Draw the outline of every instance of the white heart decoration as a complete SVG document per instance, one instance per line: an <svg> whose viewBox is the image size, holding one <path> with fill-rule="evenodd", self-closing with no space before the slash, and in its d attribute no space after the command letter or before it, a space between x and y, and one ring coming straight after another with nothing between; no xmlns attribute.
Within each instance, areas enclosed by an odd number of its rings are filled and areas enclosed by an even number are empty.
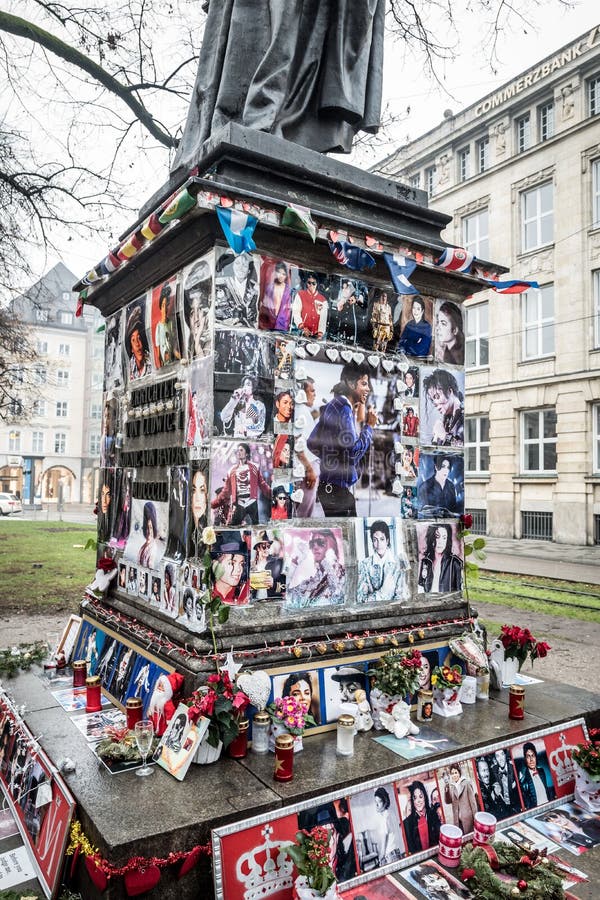
<svg viewBox="0 0 600 900"><path fill-rule="evenodd" d="M303 489L298 489L292 492L291 497L292 501L296 503L301 503L304 498L304 493Z"/></svg>
<svg viewBox="0 0 600 900"><path fill-rule="evenodd" d="M331 348L331 347L326 349L326 355L329 359L330 361L334 362L338 359L339 355L339 351L335 348Z"/></svg>
<svg viewBox="0 0 600 900"><path fill-rule="evenodd" d="M305 358L306 356L306 352L304 347L300 345L295 348L295 356L301 358Z"/></svg>
<svg viewBox="0 0 600 900"><path fill-rule="evenodd" d="M359 365L364 361L364 356L363 354L358 352L354 352L352 355L352 359Z"/></svg>
<svg viewBox="0 0 600 900"><path fill-rule="evenodd" d="M317 343L310 343L305 346L307 351L312 357L318 354L321 348L321 345Z"/></svg>
<svg viewBox="0 0 600 900"><path fill-rule="evenodd" d="M341 358L346 362L349 363L352 359L353 356L352 351L346 350L342 350L340 353Z"/></svg>
<svg viewBox="0 0 600 900"><path fill-rule="evenodd" d="M394 361L390 359L383 359L382 362L382 366L386 372L390 373L393 369L394 369L395 365Z"/></svg>
<svg viewBox="0 0 600 900"><path fill-rule="evenodd" d="M305 380L307 376L307 372L304 368L300 366L296 368L295 372L295 376L296 380L301 381Z"/></svg>
<svg viewBox="0 0 600 900"><path fill-rule="evenodd" d="M250 700L252 705L261 710L265 708L271 692L271 680L269 675L263 670L259 670L251 673L245 672L240 674L237 679L237 684L242 691L247 695Z"/></svg>
<svg viewBox="0 0 600 900"><path fill-rule="evenodd" d="M378 367L379 361L379 357L374 355L370 355L367 359L370 365L374 368Z"/></svg>

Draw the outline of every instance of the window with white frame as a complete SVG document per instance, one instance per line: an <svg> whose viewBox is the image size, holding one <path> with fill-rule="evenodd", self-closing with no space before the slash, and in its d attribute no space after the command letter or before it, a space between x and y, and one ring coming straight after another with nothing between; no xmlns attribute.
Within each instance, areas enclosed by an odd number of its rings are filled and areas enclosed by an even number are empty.
<svg viewBox="0 0 600 900"><path fill-rule="evenodd" d="M589 115L592 116L600 113L600 75L596 75L588 81L588 101Z"/></svg>
<svg viewBox="0 0 600 900"><path fill-rule="evenodd" d="M489 363L489 305L486 301L466 309L466 329L465 362L467 368L486 367Z"/></svg>
<svg viewBox="0 0 600 900"><path fill-rule="evenodd" d="M90 455L95 456L100 454L101 437L99 433L91 433L89 437L89 451Z"/></svg>
<svg viewBox="0 0 600 900"><path fill-rule="evenodd" d="M593 291L594 313L594 348L600 348L600 270L596 270L592 273L593 279Z"/></svg>
<svg viewBox="0 0 600 900"><path fill-rule="evenodd" d="M21 448L21 432L19 431L13 430L9 432L9 452L20 452Z"/></svg>
<svg viewBox="0 0 600 900"><path fill-rule="evenodd" d="M416 189L420 188L420 173L416 173L411 175L408 180L411 187Z"/></svg>
<svg viewBox="0 0 600 900"><path fill-rule="evenodd" d="M56 417L68 417L68 401L58 401L56 404Z"/></svg>
<svg viewBox="0 0 600 900"><path fill-rule="evenodd" d="M37 353L40 355L46 355L48 352L48 341L38 340L37 343Z"/></svg>
<svg viewBox="0 0 600 900"><path fill-rule="evenodd" d="M91 384L92 390L101 390L103 386L103 373L93 373L92 375Z"/></svg>
<svg viewBox="0 0 600 900"><path fill-rule="evenodd" d="M554 104L552 100L538 107L538 128L540 141L544 142L554 136Z"/></svg>
<svg viewBox="0 0 600 900"><path fill-rule="evenodd" d="M58 387L68 387L70 380L70 374L68 370L57 370L57 383Z"/></svg>
<svg viewBox="0 0 600 900"><path fill-rule="evenodd" d="M66 324L70 325L73 321L73 313L67 311L61 310L58 315L58 321L62 324Z"/></svg>
<svg viewBox="0 0 600 900"><path fill-rule="evenodd" d="M90 408L90 418L97 420L100 420L102 415L102 404L98 403L91 403Z"/></svg>
<svg viewBox="0 0 600 900"><path fill-rule="evenodd" d="M595 228L600 226L600 159L593 161L592 166L592 224Z"/></svg>
<svg viewBox="0 0 600 900"><path fill-rule="evenodd" d="M42 308L36 308L35 315L36 321L41 322L47 322L49 318L49 313L48 309Z"/></svg>
<svg viewBox="0 0 600 900"><path fill-rule="evenodd" d="M47 371L45 367L41 366L35 366L33 370L33 379L35 384L45 384L47 380Z"/></svg>
<svg viewBox="0 0 600 900"><path fill-rule="evenodd" d="M529 113L516 120L517 152L522 153L531 147L531 123Z"/></svg>
<svg viewBox="0 0 600 900"><path fill-rule="evenodd" d="M45 400L35 400L33 404L33 415L39 417L45 417L46 413L46 404Z"/></svg>
<svg viewBox="0 0 600 900"><path fill-rule="evenodd" d="M44 449L44 431L32 431L32 453L43 453Z"/></svg>
<svg viewBox="0 0 600 900"><path fill-rule="evenodd" d="M490 146L489 137L486 136L476 142L476 150L477 170L480 174L488 170L489 166L489 150Z"/></svg>
<svg viewBox="0 0 600 900"><path fill-rule="evenodd" d="M551 243L553 236L553 187L551 181L521 193L521 235L522 253Z"/></svg>
<svg viewBox="0 0 600 900"><path fill-rule="evenodd" d="M466 417L465 422L465 471L473 473L487 473L489 469L489 454L490 450L489 429L489 419L486 415L481 417Z"/></svg>
<svg viewBox="0 0 600 900"><path fill-rule="evenodd" d="M489 259L489 214L487 208L483 208L475 213L462 218L462 245L465 249L481 259Z"/></svg>
<svg viewBox="0 0 600 900"><path fill-rule="evenodd" d="M66 343L60 343L59 346L59 355L62 356L70 356L70 344Z"/></svg>
<svg viewBox="0 0 600 900"><path fill-rule="evenodd" d="M522 471L526 473L555 472L557 459L556 448L557 435L556 428L557 420L555 408L547 408L524 411L521 414L522 442Z"/></svg>
<svg viewBox="0 0 600 900"><path fill-rule="evenodd" d="M435 188L435 176L436 170L434 165L425 169L424 173L425 181L425 189L427 192L429 198L434 194Z"/></svg>
<svg viewBox="0 0 600 900"><path fill-rule="evenodd" d="M466 181L470 176L470 147L466 146L458 151L458 180L462 182Z"/></svg>
<svg viewBox="0 0 600 900"><path fill-rule="evenodd" d="M600 473L600 403L598 403L593 405L592 412L593 410L593 470L596 474Z"/></svg>
<svg viewBox="0 0 600 900"><path fill-rule="evenodd" d="M553 283L527 292L522 297L523 358L527 360L541 357L554 353L555 346L554 339L554 288Z"/></svg>
<svg viewBox="0 0 600 900"><path fill-rule="evenodd" d="M56 432L54 436L54 454L66 454L66 442L67 438L66 433L62 432Z"/></svg>

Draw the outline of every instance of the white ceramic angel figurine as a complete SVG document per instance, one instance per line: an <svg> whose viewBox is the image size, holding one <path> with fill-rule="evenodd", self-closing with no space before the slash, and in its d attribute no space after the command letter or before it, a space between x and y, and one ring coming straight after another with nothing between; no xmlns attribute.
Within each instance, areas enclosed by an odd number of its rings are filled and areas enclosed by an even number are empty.
<svg viewBox="0 0 600 900"><path fill-rule="evenodd" d="M403 701L398 701L392 708L391 713L383 712L380 713L381 722L387 730L393 734L398 739L402 738L409 734L414 735L418 734L420 729L410 719L410 706Z"/></svg>
<svg viewBox="0 0 600 900"><path fill-rule="evenodd" d="M94 580L88 585L86 589L91 592L99 591L103 593L106 591L110 583L117 576L117 566L109 571L99 567L96 571Z"/></svg>
<svg viewBox="0 0 600 900"><path fill-rule="evenodd" d="M355 727L358 732L368 731L373 728L373 719L371 713L371 708L366 696L366 691L359 689L354 692L354 697L357 708L355 716Z"/></svg>

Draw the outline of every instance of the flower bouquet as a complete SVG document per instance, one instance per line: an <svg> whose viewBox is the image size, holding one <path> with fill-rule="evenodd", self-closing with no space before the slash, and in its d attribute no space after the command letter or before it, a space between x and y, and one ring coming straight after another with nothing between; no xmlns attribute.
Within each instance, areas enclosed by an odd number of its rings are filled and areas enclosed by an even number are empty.
<svg viewBox="0 0 600 900"><path fill-rule="evenodd" d="M516 626L503 625L501 629L500 642L503 648L505 665L503 670L503 684L514 684L516 673L520 671L527 658L531 659L532 666L535 659L546 657L548 652L551 648L546 642L538 641L532 634L529 629ZM516 670L511 672L511 665L506 665L509 660L513 660L512 667Z"/></svg>
<svg viewBox="0 0 600 900"><path fill-rule="evenodd" d="M449 717L461 714L463 710L459 697L459 692L463 679L462 671L459 665L448 666L444 665L435 667L432 673L431 679L434 701L433 712L441 716Z"/></svg>
<svg viewBox="0 0 600 900"><path fill-rule="evenodd" d="M286 696L276 699L265 708L271 717L271 730L269 738L269 750L275 751L275 738L281 734L288 733L294 735L294 752L298 752L303 749L302 735L306 727L316 725L315 720L301 701L291 696Z"/></svg>
<svg viewBox="0 0 600 900"><path fill-rule="evenodd" d="M389 713L396 703L405 699L407 695L414 693L418 686L422 657L419 649L412 649L406 650L392 650L382 656L374 669L369 669L367 673L371 678L372 688L370 698L373 714L374 727L378 730L383 730L384 726L380 716L381 712Z"/></svg>
<svg viewBox="0 0 600 900"><path fill-rule="evenodd" d="M235 686L226 670L209 675L207 685L194 691L188 703L189 707L188 716L195 724L202 715L209 719L209 725L205 739L201 742L195 762L212 762L218 758L222 750L227 748L239 733L239 722L250 702L246 694ZM203 760L207 753L207 745L216 752L210 755L215 758Z"/></svg>
<svg viewBox="0 0 600 900"><path fill-rule="evenodd" d="M331 900L339 897L335 877L330 862L330 838L328 830L322 826L316 826L310 830L297 831L295 843L284 846L284 850L293 861L299 874L295 881L294 888L294 900L312 900L312 898L325 898Z"/></svg>
<svg viewBox="0 0 600 900"><path fill-rule="evenodd" d="M576 765L575 772L575 801L586 810L596 813L600 813L600 741L596 740L600 733L600 729L589 729L590 739L577 745L576 749L572 752L572 758Z"/></svg>

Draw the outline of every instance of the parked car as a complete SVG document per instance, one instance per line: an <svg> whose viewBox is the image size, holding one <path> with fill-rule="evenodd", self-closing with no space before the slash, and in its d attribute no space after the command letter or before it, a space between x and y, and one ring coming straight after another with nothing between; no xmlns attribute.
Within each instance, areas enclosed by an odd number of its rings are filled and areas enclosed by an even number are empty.
<svg viewBox="0 0 600 900"><path fill-rule="evenodd" d="M8 515L12 513L22 513L22 505L20 500L16 495L8 493L0 493L0 514L4 515Z"/></svg>

